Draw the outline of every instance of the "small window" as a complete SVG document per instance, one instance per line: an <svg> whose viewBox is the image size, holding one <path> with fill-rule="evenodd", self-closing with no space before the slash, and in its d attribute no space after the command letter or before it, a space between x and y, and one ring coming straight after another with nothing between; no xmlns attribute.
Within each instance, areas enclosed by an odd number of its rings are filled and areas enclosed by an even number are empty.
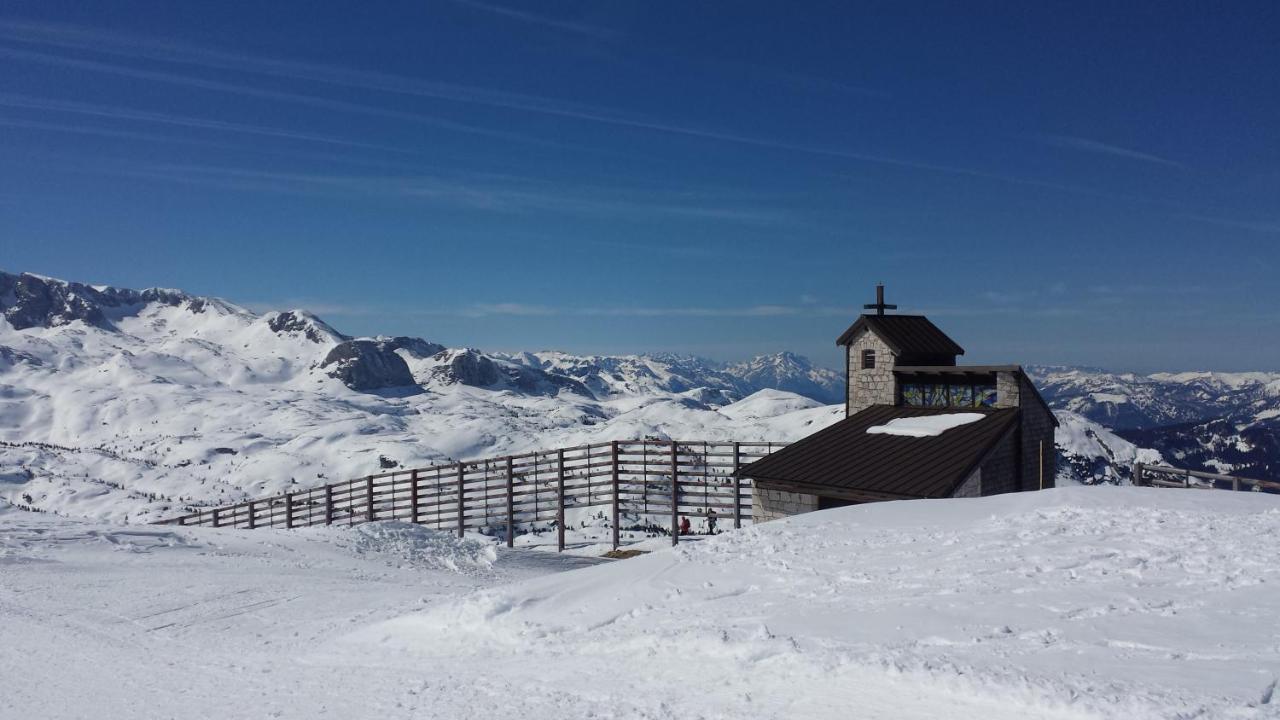
<svg viewBox="0 0 1280 720"><path fill-rule="evenodd" d="M873 349L867 349L862 351L862 361L861 365L862 369L874 369L876 365L875 350Z"/></svg>

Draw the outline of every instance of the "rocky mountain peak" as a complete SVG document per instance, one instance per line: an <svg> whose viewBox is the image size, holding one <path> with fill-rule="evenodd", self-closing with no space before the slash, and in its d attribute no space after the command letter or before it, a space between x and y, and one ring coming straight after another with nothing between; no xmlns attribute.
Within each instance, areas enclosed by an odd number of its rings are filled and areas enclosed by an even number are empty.
<svg viewBox="0 0 1280 720"><path fill-rule="evenodd" d="M271 330L278 334L295 333L301 335L311 342L319 344L324 344L349 340L348 336L343 335L315 315L305 310L291 310L289 311L269 313L263 317Z"/></svg>
<svg viewBox="0 0 1280 720"><path fill-rule="evenodd" d="M159 304L177 307L182 306L198 315L213 307L229 310L239 310L217 299L193 296L179 290L162 288L150 288L142 291L106 286L96 286L50 278L30 273L14 274L0 271L0 311L12 327L19 330L37 327L60 327L77 321L106 330L115 330L113 320L136 313L149 304Z"/></svg>

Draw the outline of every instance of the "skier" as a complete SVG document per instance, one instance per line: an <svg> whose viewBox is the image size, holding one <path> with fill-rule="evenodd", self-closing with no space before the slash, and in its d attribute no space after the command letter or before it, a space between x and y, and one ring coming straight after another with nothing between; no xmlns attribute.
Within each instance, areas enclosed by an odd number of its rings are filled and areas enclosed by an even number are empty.
<svg viewBox="0 0 1280 720"><path fill-rule="evenodd" d="M681 536L690 534L691 528L690 522L687 516L683 516L680 523L679 528L679 533Z"/></svg>
<svg viewBox="0 0 1280 720"><path fill-rule="evenodd" d="M717 514L714 508L708 508L706 516L707 533L713 536L716 532Z"/></svg>

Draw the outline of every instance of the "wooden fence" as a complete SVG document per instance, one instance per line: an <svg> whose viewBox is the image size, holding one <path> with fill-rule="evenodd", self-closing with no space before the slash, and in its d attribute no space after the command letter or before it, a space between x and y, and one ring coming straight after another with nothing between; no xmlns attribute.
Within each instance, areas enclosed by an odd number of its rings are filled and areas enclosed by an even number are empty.
<svg viewBox="0 0 1280 720"><path fill-rule="evenodd" d="M1245 490L1264 492L1280 492L1280 482L1254 479L1237 476L1163 466L1138 463L1134 466L1134 484L1141 486L1172 487L1210 489L1228 489L1236 491Z"/></svg>
<svg viewBox="0 0 1280 720"><path fill-rule="evenodd" d="M566 512L589 508L607 511L613 548L620 547L623 518L630 517L636 528L670 533L673 545L679 541L678 523L683 516L705 517L713 510L717 518L738 528L752 514L750 481L736 477L739 467L785 447L787 443L675 441L618 441L387 472L223 506L204 508L156 523L231 528L296 528L320 525L350 525L378 520L400 520L462 534L468 530L505 534L506 545L511 548L518 528L555 528L558 551L565 548Z"/></svg>

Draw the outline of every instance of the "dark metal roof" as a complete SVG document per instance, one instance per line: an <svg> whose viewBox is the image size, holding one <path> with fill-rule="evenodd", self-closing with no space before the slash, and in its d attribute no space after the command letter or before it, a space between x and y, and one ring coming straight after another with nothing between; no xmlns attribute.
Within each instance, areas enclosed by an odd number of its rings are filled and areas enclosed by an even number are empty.
<svg viewBox="0 0 1280 720"><path fill-rule="evenodd" d="M921 438L866 433L867 429L893 419L956 413L953 408L928 408L875 405L740 469L740 475L767 484L775 484L797 491L853 499L937 498L950 496L1005 435L1017 425L1018 408L975 408L971 410L988 416L982 420L946 430L938 436Z"/></svg>
<svg viewBox="0 0 1280 720"><path fill-rule="evenodd" d="M950 355L964 355L964 350L923 315L874 315L864 314L837 339L837 345L848 345L863 328L869 329L879 337L897 354L933 356Z"/></svg>
<svg viewBox="0 0 1280 720"><path fill-rule="evenodd" d="M896 374L914 374L935 375L939 374L960 375L988 375L1000 372L1008 372L1023 373L1022 367L1018 365L957 365L935 366L909 366L895 365L892 370Z"/></svg>

